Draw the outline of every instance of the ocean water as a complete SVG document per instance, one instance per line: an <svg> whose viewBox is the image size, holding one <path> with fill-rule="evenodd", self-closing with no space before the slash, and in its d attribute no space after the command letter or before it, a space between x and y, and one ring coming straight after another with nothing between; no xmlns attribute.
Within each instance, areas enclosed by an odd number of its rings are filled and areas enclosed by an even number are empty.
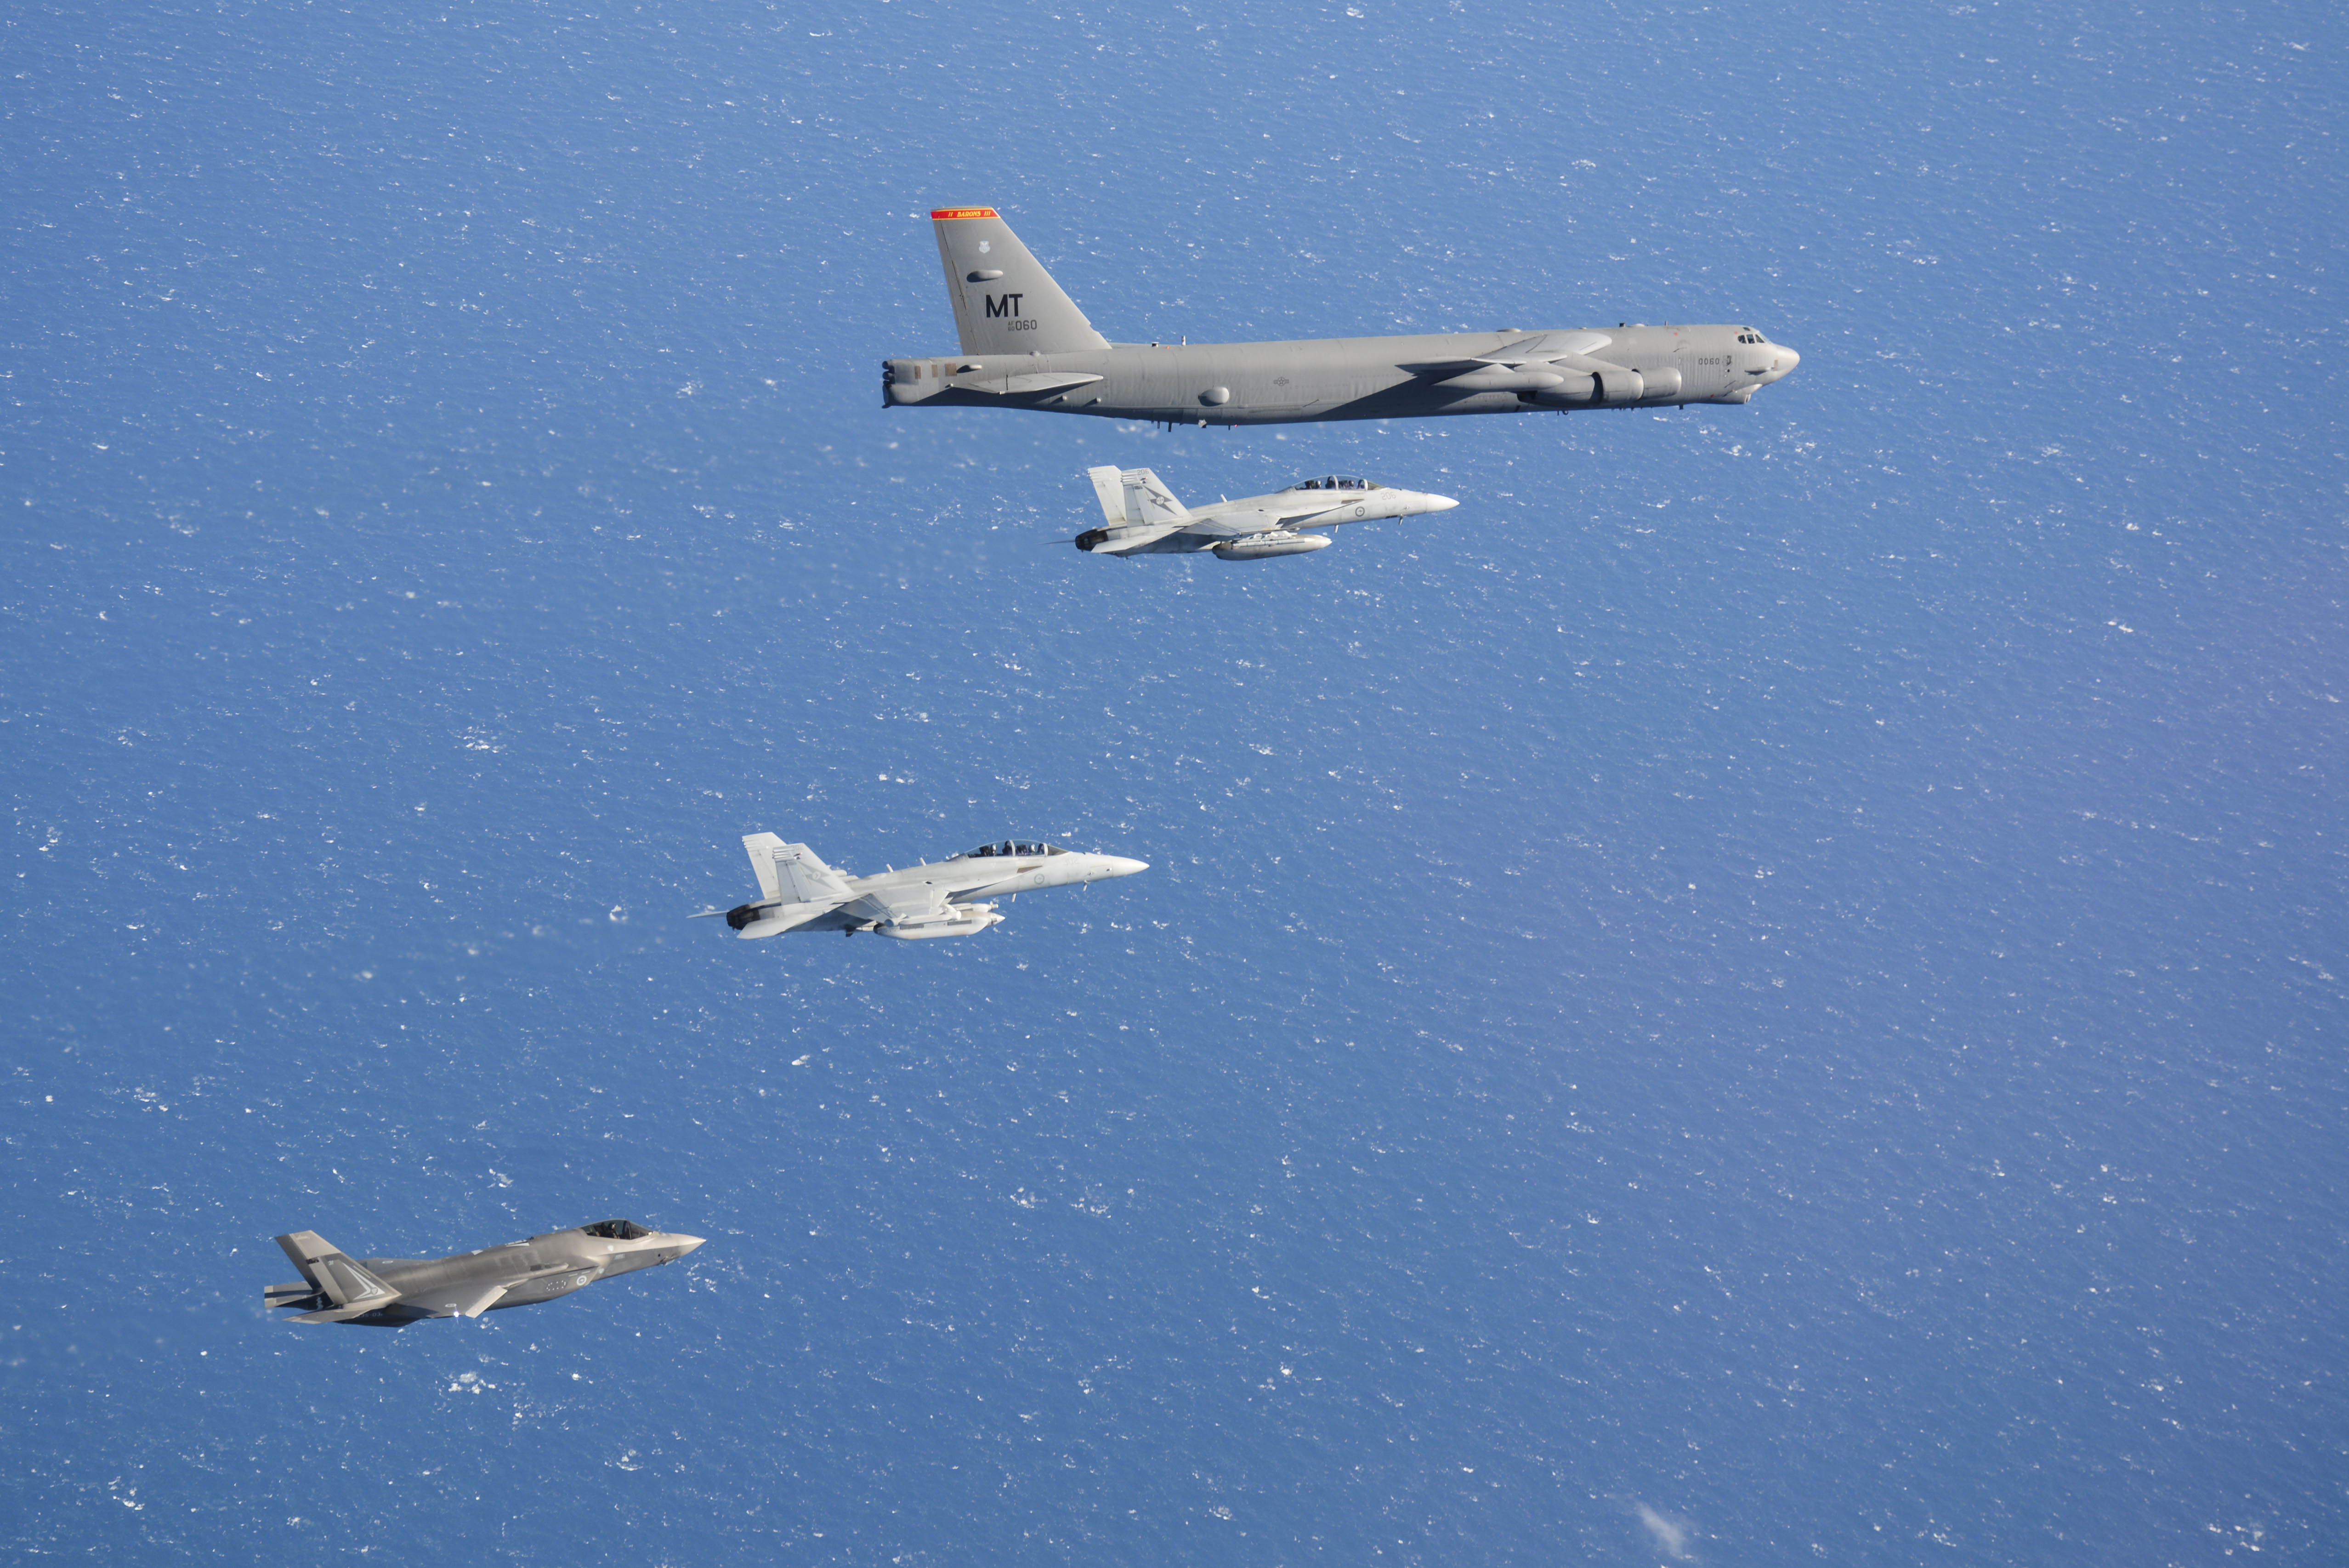
<svg viewBox="0 0 2349 1568"><path fill-rule="evenodd" d="M6 1267L0 1271L0 1539L26 1560L306 1562L357 1553L564 1563L2321 1563L2349 1555L2344 1009L2343 20L2328 6L947 6L47 7L11 21L0 460L0 782L5 782ZM1079 419L880 408L879 361L954 347L926 210L996 204L1109 337L1222 339L1671 320L1750 322L1805 358L1747 408L1174 432ZM1018 834L1143 857L1144 876L1022 900L968 942L736 941L685 915L750 888L737 836L767 829L862 872ZM277 1231L315 1228L354 1254L434 1255L617 1214L710 1238L689 1261L542 1307L381 1334L269 1322ZM1331 470L1460 497L1442 517L1350 528L1309 558L1112 562L1072 551L1097 462L1153 466L1179 495L1246 494Z"/></svg>

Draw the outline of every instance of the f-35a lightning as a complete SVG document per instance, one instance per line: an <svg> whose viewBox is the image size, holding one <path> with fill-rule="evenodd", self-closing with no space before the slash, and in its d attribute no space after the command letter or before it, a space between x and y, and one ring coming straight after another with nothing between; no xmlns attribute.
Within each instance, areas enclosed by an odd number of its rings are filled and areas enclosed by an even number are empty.
<svg viewBox="0 0 2349 1568"><path fill-rule="evenodd" d="M803 844L787 843L772 833L746 835L742 841L760 883L762 898L728 910L700 910L692 919L722 916L741 939L761 939L798 931L869 932L903 940L974 935L1003 920L992 903L974 900L1128 876L1149 868L1143 860L1078 852L1044 842L1007 840L988 844L947 859L859 877L829 867Z"/></svg>
<svg viewBox="0 0 2349 1568"><path fill-rule="evenodd" d="M1757 389L1790 374L1800 356L1748 326L1619 326L1614 329L1544 329L1231 344L1112 343L1102 336L992 208L936 209L931 214L958 332L960 353L893 358L884 363L884 406L1012 408L1204 426L1746 402Z"/></svg>
<svg viewBox="0 0 2349 1568"><path fill-rule="evenodd" d="M1081 533L1072 542L1082 551L1121 556L1211 550L1221 560L1252 560L1307 553L1326 547L1333 541L1317 531L1351 523L1424 514L1454 509L1459 503L1445 496L1392 489L1356 476L1332 475L1301 481L1276 493L1187 510L1150 470L1088 469L1105 518L1105 525Z"/></svg>
<svg viewBox="0 0 2349 1568"><path fill-rule="evenodd" d="M609 1220L434 1261L380 1258L352 1259L314 1232L294 1232L274 1238L304 1277L303 1282L269 1286L264 1295L269 1307L301 1309L290 1323L336 1323L397 1328L429 1318L481 1316L481 1313L550 1301L603 1279L672 1262L703 1245L702 1237L654 1231L627 1220Z"/></svg>

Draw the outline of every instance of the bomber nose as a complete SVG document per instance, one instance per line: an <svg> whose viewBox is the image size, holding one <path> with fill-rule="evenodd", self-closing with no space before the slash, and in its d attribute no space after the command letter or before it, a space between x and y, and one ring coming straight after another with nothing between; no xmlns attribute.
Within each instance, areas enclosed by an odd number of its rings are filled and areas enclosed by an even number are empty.
<svg viewBox="0 0 2349 1568"><path fill-rule="evenodd" d="M1801 356L1791 348L1773 343L1771 347L1774 354L1774 361L1770 379L1774 380L1782 378L1792 371L1800 362Z"/></svg>

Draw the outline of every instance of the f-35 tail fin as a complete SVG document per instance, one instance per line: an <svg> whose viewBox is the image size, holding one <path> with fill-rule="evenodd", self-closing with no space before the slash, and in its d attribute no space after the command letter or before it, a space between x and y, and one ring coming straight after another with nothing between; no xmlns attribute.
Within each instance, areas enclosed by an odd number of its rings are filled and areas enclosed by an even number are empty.
<svg viewBox="0 0 2349 1568"><path fill-rule="evenodd" d="M973 356L1069 352L1108 348L1107 343L992 207L936 209L931 214L963 352Z"/></svg>
<svg viewBox="0 0 2349 1568"><path fill-rule="evenodd" d="M326 1321L331 1316L352 1316L393 1303L399 1293L316 1233L305 1231L282 1235L274 1238L315 1293L334 1303L330 1313L304 1314L305 1320ZM271 1304L293 1304L282 1293L289 1287L274 1287L264 1294Z"/></svg>

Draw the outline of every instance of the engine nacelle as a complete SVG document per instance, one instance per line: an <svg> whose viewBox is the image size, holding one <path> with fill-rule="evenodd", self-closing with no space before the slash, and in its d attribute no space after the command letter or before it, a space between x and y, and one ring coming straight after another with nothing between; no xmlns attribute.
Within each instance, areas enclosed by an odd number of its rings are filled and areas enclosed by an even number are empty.
<svg viewBox="0 0 2349 1568"><path fill-rule="evenodd" d="M1227 561L1259 559L1308 553L1327 547L1332 542L1327 536L1278 530L1230 540L1214 546L1213 553L1220 559Z"/></svg>
<svg viewBox="0 0 2349 1568"><path fill-rule="evenodd" d="M1676 368L1664 367L1649 370L1643 374L1645 396L1650 399L1679 396L1682 389L1682 377Z"/></svg>
<svg viewBox="0 0 2349 1568"><path fill-rule="evenodd" d="M1561 378L1559 384L1538 390L1532 394L1530 400L1547 406L1586 406L1596 400L1597 388L1593 375L1581 372L1569 372Z"/></svg>
<svg viewBox="0 0 2349 1568"><path fill-rule="evenodd" d="M1609 406L1638 402L1646 395L1646 383L1639 371L1628 369L1608 369L1593 373L1598 391L1597 401Z"/></svg>

